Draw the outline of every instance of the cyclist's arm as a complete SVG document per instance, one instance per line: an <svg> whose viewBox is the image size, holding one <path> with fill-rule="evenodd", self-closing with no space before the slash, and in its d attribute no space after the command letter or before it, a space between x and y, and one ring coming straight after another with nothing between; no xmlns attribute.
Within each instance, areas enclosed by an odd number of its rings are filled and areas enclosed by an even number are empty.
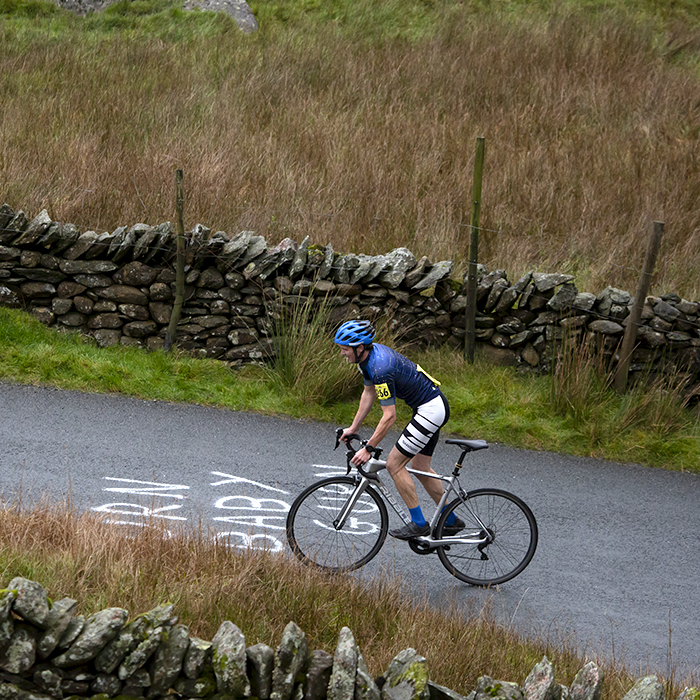
<svg viewBox="0 0 700 700"><path fill-rule="evenodd" d="M383 415L368 443L376 448L396 421L396 409L395 404L382 406ZM360 465L366 463L371 457L370 453L365 448L361 448L355 455L351 461L356 465Z"/></svg>
<svg viewBox="0 0 700 700"><path fill-rule="evenodd" d="M396 420L396 407L394 403L390 405L381 406L383 414L372 436L369 441L370 445L377 447L387 434L395 422Z"/></svg>
<svg viewBox="0 0 700 700"><path fill-rule="evenodd" d="M351 434L356 434L359 430L370 411L376 398L376 391L374 385L365 385L361 397L356 415L351 426L344 431L342 439Z"/></svg>

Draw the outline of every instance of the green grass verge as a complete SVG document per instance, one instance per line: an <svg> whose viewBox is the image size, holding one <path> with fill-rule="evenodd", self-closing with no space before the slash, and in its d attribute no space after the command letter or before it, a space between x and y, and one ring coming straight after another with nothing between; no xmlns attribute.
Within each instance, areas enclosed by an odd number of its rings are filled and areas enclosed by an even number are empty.
<svg viewBox="0 0 700 700"><path fill-rule="evenodd" d="M411 356L441 381L451 406L450 433L526 448L637 463L664 468L700 472L700 426L697 409L683 408L668 389L636 391L620 397L606 386L595 386L577 394L555 377L541 377L524 374L512 368L494 367L478 362L469 366L457 352L442 350ZM88 392L108 392L148 399L197 404L350 425L361 387L358 379L356 392L344 392L339 399L308 400L308 382L290 386L279 380L273 369L256 366L233 368L216 360L195 359L181 353L168 354L123 347L101 348L82 336L50 330L26 314L16 310L0 309L0 380L41 385ZM410 416L409 408L399 405L398 420L405 422ZM307 371L329 375L328 362ZM368 425L376 423L381 413L376 405L368 420ZM585 368L571 369L571 375L580 377ZM328 338L328 354L333 354L332 340ZM318 389L318 379L310 383ZM337 364L345 362L337 355Z"/></svg>

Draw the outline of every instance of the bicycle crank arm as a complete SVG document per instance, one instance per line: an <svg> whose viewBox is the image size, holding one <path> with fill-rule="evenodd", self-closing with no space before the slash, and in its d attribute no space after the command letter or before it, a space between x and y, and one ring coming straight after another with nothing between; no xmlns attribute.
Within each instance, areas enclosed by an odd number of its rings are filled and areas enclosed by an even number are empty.
<svg viewBox="0 0 700 700"><path fill-rule="evenodd" d="M437 548L435 541L425 535L424 537L416 537L408 540L409 547L415 554L424 555L434 553Z"/></svg>

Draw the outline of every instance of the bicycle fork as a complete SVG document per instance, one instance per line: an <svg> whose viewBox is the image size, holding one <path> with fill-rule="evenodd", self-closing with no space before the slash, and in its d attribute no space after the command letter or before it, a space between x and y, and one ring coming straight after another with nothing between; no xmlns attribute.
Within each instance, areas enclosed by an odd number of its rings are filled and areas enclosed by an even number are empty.
<svg viewBox="0 0 700 700"><path fill-rule="evenodd" d="M333 522L333 525L336 530L341 530L345 525L346 521L360 498L364 493L367 487L369 481L366 477L362 476L361 479L342 508L338 515Z"/></svg>
<svg viewBox="0 0 700 700"><path fill-rule="evenodd" d="M371 481L373 481L381 493L406 525L411 522L410 518L401 506L386 487L375 471L370 470L371 478L363 474L360 480L339 513L333 523L335 530L341 530L344 526L353 509Z"/></svg>

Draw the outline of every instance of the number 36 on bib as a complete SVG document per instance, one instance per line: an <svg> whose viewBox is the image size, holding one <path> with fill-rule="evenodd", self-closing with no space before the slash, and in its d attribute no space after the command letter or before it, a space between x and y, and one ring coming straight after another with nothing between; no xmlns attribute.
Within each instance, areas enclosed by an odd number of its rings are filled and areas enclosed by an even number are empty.
<svg viewBox="0 0 700 700"><path fill-rule="evenodd" d="M375 388L377 396L380 401L382 400L391 399L391 393L387 384L385 383L375 385Z"/></svg>

